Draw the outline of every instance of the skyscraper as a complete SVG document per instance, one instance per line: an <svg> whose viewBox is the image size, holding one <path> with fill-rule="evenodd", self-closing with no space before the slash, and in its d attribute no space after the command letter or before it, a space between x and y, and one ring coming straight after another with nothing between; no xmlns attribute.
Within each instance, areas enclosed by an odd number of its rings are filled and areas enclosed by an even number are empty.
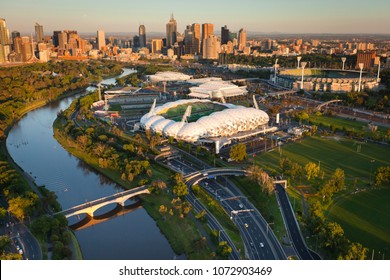
<svg viewBox="0 0 390 280"><path fill-rule="evenodd" d="M68 37L67 33L63 31L58 34L58 45L59 49L65 49L66 47L67 42L68 44Z"/></svg>
<svg viewBox="0 0 390 280"><path fill-rule="evenodd" d="M241 28L239 31L238 36L238 48L239 50L243 50L246 46L246 32L245 30Z"/></svg>
<svg viewBox="0 0 390 280"><path fill-rule="evenodd" d="M61 31L53 31L53 43L54 47L58 47L59 45L59 33L60 35Z"/></svg>
<svg viewBox="0 0 390 280"><path fill-rule="evenodd" d="M227 44L227 42L228 42L230 38L229 37L230 34L229 30L226 25L222 27L221 28L221 44Z"/></svg>
<svg viewBox="0 0 390 280"><path fill-rule="evenodd" d="M6 28L6 23L5 19L1 18L0 19L0 63L4 62L8 60L8 55L11 51L11 47L12 43L9 35L9 31L7 27Z"/></svg>
<svg viewBox="0 0 390 280"><path fill-rule="evenodd" d="M152 42L152 53L160 53L162 48L162 40L160 39L153 39Z"/></svg>
<svg viewBox="0 0 390 280"><path fill-rule="evenodd" d="M5 19L1 18L0 19L0 44L5 45L11 45L11 39L10 41L9 31L7 27L6 28L6 23Z"/></svg>
<svg viewBox="0 0 390 280"><path fill-rule="evenodd" d="M193 42L196 54L200 54L201 48L200 50L201 43L201 39L200 24L197 23L193 23L192 26L192 30L194 38L194 42Z"/></svg>
<svg viewBox="0 0 390 280"><path fill-rule="evenodd" d="M203 40L203 58L206 59L218 59L218 54L220 51L220 43L217 38L217 37L213 35L209 35L208 37Z"/></svg>
<svg viewBox="0 0 390 280"><path fill-rule="evenodd" d="M16 31L14 31L10 34L13 34L11 35L12 39L12 42L14 42L14 39L18 37L20 37L20 32Z"/></svg>
<svg viewBox="0 0 390 280"><path fill-rule="evenodd" d="M184 39L184 53L187 54L194 54L195 52L194 40L194 36L191 25L187 25L185 32Z"/></svg>
<svg viewBox="0 0 390 280"><path fill-rule="evenodd" d="M166 29L167 47L169 48L176 43L177 39L177 23L172 14L171 17L171 18L167 24L166 25Z"/></svg>
<svg viewBox="0 0 390 280"><path fill-rule="evenodd" d="M139 44L140 48L146 47L146 30L144 25L140 25L139 28Z"/></svg>
<svg viewBox="0 0 390 280"><path fill-rule="evenodd" d="M104 47L106 46L105 38L105 34L104 30L98 30L97 33L97 46L98 50L100 50Z"/></svg>
<svg viewBox="0 0 390 280"><path fill-rule="evenodd" d="M35 24L35 28L36 42L38 43L43 42L44 37L43 26L38 23Z"/></svg>
<svg viewBox="0 0 390 280"><path fill-rule="evenodd" d="M202 41L207 38L210 36L208 35L214 35L214 25L210 23L205 23L203 24L202 25Z"/></svg>

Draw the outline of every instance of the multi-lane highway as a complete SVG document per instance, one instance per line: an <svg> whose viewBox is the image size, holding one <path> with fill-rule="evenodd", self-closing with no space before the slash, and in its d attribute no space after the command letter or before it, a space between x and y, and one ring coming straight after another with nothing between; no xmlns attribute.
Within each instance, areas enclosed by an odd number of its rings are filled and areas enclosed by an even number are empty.
<svg viewBox="0 0 390 280"><path fill-rule="evenodd" d="M227 173L225 171L216 169L200 172L187 181L187 185L191 186L196 183L200 184L211 195L220 202L227 212L231 214L231 218L240 231L244 243L246 248L246 254L249 259L286 259L286 256L279 242L267 223L259 212L237 188L236 186L226 179L224 184L219 184L215 178ZM197 167L193 163L181 158L166 159L164 163L171 167L171 168L184 174L189 174L197 171ZM230 175L242 176L244 172L240 169L235 171L229 171Z"/></svg>

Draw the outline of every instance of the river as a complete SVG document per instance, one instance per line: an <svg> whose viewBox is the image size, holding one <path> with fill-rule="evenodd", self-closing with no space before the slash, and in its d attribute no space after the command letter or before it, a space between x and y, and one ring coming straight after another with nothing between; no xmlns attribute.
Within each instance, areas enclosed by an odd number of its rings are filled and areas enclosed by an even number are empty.
<svg viewBox="0 0 390 280"><path fill-rule="evenodd" d="M121 190L120 186L90 168L84 163L65 150L54 138L52 126L58 111L67 109L76 96L72 96L27 113L11 130L6 142L9 153L17 164L34 178L37 185L44 185L50 190L55 192L62 207L64 209L111 194ZM142 207L127 214L116 217L104 222L75 232L77 238L81 247L84 259L105 259L109 260L116 259L173 259L174 253L167 240L161 233L155 222ZM101 81L105 84L115 84L115 78ZM125 69L120 77L132 73L133 69ZM108 206L98 211L104 212L110 210ZM95 89L89 87L87 91Z"/></svg>

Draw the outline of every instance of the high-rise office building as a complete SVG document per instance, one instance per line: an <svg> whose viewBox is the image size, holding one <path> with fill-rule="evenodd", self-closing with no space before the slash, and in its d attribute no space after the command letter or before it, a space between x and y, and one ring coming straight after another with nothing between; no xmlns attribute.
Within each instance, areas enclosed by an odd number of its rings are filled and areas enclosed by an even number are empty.
<svg viewBox="0 0 390 280"><path fill-rule="evenodd" d="M220 43L217 38L217 37L213 35L209 35L208 37L203 40L203 58L206 59L218 59L218 55L220 51Z"/></svg>
<svg viewBox="0 0 390 280"><path fill-rule="evenodd" d="M11 39L9 35L9 31L7 27L6 28L6 23L5 19L1 18L0 19L0 60L1 64L3 62L8 61L8 55L10 54L11 50L12 43Z"/></svg>
<svg viewBox="0 0 390 280"><path fill-rule="evenodd" d="M229 30L226 25L222 27L221 28L221 44L228 44L226 43L230 40L229 36L230 34Z"/></svg>
<svg viewBox="0 0 390 280"><path fill-rule="evenodd" d="M13 31L11 34L13 35L11 35L12 39L12 42L14 42L14 39L21 36L20 34L21 33L17 31Z"/></svg>
<svg viewBox="0 0 390 280"><path fill-rule="evenodd" d="M200 24L196 23L193 23L192 26L192 30L194 38L193 45L194 43L195 52L196 54L200 54L201 48L200 50L201 44L201 39Z"/></svg>
<svg viewBox="0 0 390 280"><path fill-rule="evenodd" d="M140 48L146 47L146 30L144 25L140 25L139 28L139 42Z"/></svg>
<svg viewBox="0 0 390 280"><path fill-rule="evenodd" d="M166 29L167 47L169 48L174 45L177 41L177 23L172 14L170 19L168 23L166 25Z"/></svg>
<svg viewBox="0 0 390 280"><path fill-rule="evenodd" d="M35 24L35 28L36 42L38 43L43 42L44 37L43 26L38 23Z"/></svg>
<svg viewBox="0 0 390 280"><path fill-rule="evenodd" d="M372 52L358 52L357 54L357 58L356 69L359 69L359 64L362 63L363 63L364 66L363 67L364 70L368 70L372 68L374 65L374 61L376 56L376 52L374 51Z"/></svg>
<svg viewBox="0 0 390 280"><path fill-rule="evenodd" d="M152 53L161 53L162 45L162 40L160 39L153 39L152 42Z"/></svg>
<svg viewBox="0 0 390 280"><path fill-rule="evenodd" d="M59 49L66 49L66 46L68 42L68 36L66 32L65 31L58 33L58 45Z"/></svg>
<svg viewBox="0 0 390 280"><path fill-rule="evenodd" d="M5 45L11 45L12 43L9 35L9 31L7 27L6 28L6 23L5 19L1 18L0 19L0 44Z"/></svg>
<svg viewBox="0 0 390 280"><path fill-rule="evenodd" d="M133 38L133 49L137 49L140 48L140 41L139 36L135 35Z"/></svg>
<svg viewBox="0 0 390 280"><path fill-rule="evenodd" d="M13 47L14 51L18 54L21 54L22 52L22 39L19 35L19 37L15 37L13 41Z"/></svg>
<svg viewBox="0 0 390 280"><path fill-rule="evenodd" d="M241 28L239 31L238 36L238 48L239 50L243 50L246 46L246 32L245 30Z"/></svg>
<svg viewBox="0 0 390 280"><path fill-rule="evenodd" d="M196 50L195 51L194 40L194 36L191 25L187 25L184 34L184 53L187 54L195 54Z"/></svg>
<svg viewBox="0 0 390 280"><path fill-rule="evenodd" d="M207 38L210 36L208 35L214 35L214 25L210 23L205 23L203 24L202 25L202 41Z"/></svg>
<svg viewBox="0 0 390 280"><path fill-rule="evenodd" d="M58 47L59 45L59 33L60 35L61 31L53 31L53 43L54 47Z"/></svg>
<svg viewBox="0 0 390 280"><path fill-rule="evenodd" d="M104 30L98 30L97 33L97 46L98 50L100 50L104 47L106 46L105 38L105 34Z"/></svg>

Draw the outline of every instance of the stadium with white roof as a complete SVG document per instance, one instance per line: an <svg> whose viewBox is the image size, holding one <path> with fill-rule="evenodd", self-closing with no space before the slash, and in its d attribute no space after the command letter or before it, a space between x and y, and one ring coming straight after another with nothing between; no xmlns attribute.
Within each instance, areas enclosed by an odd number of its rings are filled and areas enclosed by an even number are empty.
<svg viewBox="0 0 390 280"><path fill-rule="evenodd" d="M189 99L184 99L173 102L169 102L157 107L153 104L149 112L141 118L140 123L141 127L146 130L150 130L155 133L159 133L166 137L173 137L174 139L192 143L199 142L204 142L215 143L217 154L220 147L234 139L249 135L258 134L266 131L269 120L269 116L263 111L258 109L256 103L256 108L251 108L225 103L214 102L209 100ZM191 114L191 109L205 106L218 107L219 112L211 108L210 114L204 115L192 122L188 121ZM169 111L176 108L185 108L185 112L180 121L168 118Z"/></svg>

